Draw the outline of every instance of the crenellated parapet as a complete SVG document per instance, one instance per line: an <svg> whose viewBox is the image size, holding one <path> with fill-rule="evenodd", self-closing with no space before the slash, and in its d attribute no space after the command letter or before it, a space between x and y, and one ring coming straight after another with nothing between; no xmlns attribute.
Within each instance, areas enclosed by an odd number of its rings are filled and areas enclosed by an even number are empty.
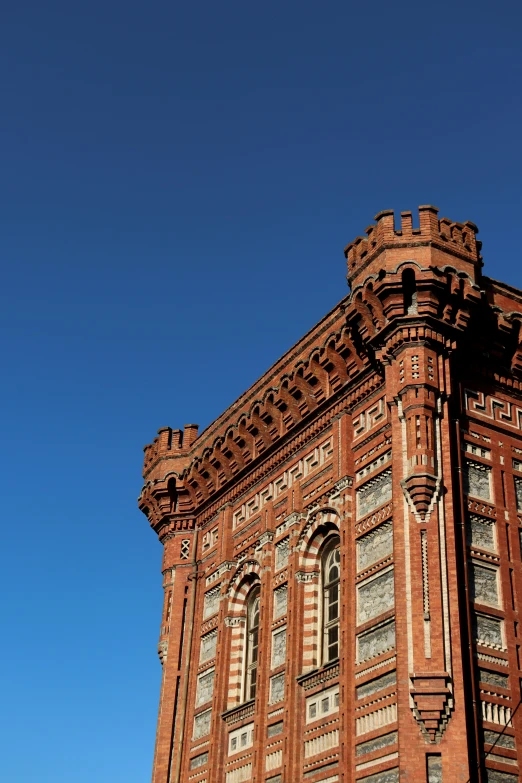
<svg viewBox="0 0 522 783"><path fill-rule="evenodd" d="M388 211L348 248L350 293L207 429L162 427L144 454L144 483L138 502L162 544L163 603L158 648L162 669L153 783L237 783L243 781L338 780L383 783L405 779L466 783L473 779L515 782L522 745L522 718L515 708L519 697L522 511L522 292L482 275L476 226L439 218L434 207L420 207L418 228L414 228L411 213L402 213L400 227Z"/></svg>
<svg viewBox="0 0 522 783"><path fill-rule="evenodd" d="M188 453L191 447L198 435L198 424L186 424L183 430L167 427L163 427L158 430L158 434L151 444L144 446L144 462L143 471L144 475L148 472L150 468L160 460L181 458Z"/></svg>
<svg viewBox="0 0 522 783"><path fill-rule="evenodd" d="M472 274L478 274L482 263L480 254L481 242L476 239L478 229L473 222L458 223L445 218L438 219L438 209L430 205L418 207L419 217L419 227L413 229L412 212L401 212L400 228L396 227L393 210L383 210L375 216L376 224L372 224L366 228L366 237L359 236L345 248L348 270L347 279L351 287L357 285L363 277L372 272L376 258L384 252L391 258L383 260L384 266L389 259L393 263L396 250L411 249L428 246L453 256L463 262L462 269Z"/></svg>
<svg viewBox="0 0 522 783"><path fill-rule="evenodd" d="M162 499L156 506L158 515L189 512L206 502L218 491L293 430L297 430L319 407L325 404L349 383L370 367L370 359L364 348L355 344L350 327L346 325L342 305L337 310L333 328L319 335L307 345L306 350L295 353L291 363L287 363L279 377L273 378L241 405L237 406L233 416L224 416L221 426L212 428L194 440L194 427L190 424L189 437L178 430L162 429L153 443L145 448L145 461L143 474L146 482L140 497L140 506L151 519L151 504L147 501L153 495ZM157 474L165 478L158 481ZM170 472L170 485L167 477Z"/></svg>
<svg viewBox="0 0 522 783"><path fill-rule="evenodd" d="M297 433L347 391L361 387L377 372L384 382L386 366L408 341L438 344L438 350L454 351L468 332L476 343L498 334L495 350L510 370L522 373L522 302L514 313L511 291L504 292L501 285L481 276L482 263L476 225L470 222L460 223L439 217L436 207L420 206L418 228L413 227L412 212L402 212L400 228L396 227L393 211L380 212L364 238L359 237L345 249L351 293L200 436L197 425L186 425L183 431L164 427L145 449L143 474L145 482L138 504L161 537L192 519L201 508L210 504L232 484L264 460L285 440Z"/></svg>

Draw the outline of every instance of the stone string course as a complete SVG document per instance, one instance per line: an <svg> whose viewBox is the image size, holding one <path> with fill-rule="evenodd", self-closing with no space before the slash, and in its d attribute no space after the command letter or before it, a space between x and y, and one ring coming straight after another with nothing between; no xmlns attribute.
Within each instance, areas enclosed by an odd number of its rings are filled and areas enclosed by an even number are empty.
<svg viewBox="0 0 522 783"><path fill-rule="evenodd" d="M519 778L519 752L522 747L522 711L516 711L522 674L522 555L522 292L483 275L477 226L440 218L435 207L422 206L417 215L385 211L345 250L350 293L207 429L163 427L144 451L143 486L138 503L163 546L163 603L158 646L162 676L152 783L335 783L469 783L515 783ZM323 643L324 603L323 552L335 536L340 545L340 659L327 662ZM256 698L245 692L250 592L260 589Z"/></svg>

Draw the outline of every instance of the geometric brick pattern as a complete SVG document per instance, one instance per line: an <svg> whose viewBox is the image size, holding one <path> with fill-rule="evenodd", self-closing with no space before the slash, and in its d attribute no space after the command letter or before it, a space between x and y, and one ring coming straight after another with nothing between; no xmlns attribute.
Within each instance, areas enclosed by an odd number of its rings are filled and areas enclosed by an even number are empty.
<svg viewBox="0 0 522 783"><path fill-rule="evenodd" d="M393 783L404 780L426 783L515 783L519 778L519 753L522 747L522 709L518 711L522 665L522 292L484 276L476 225L440 218L435 207L419 207L417 228L411 213L380 212L364 234L345 248L350 293L200 436L196 424L180 430L163 427L145 451L140 507L163 545L163 604L158 651L163 668L152 783Z"/></svg>

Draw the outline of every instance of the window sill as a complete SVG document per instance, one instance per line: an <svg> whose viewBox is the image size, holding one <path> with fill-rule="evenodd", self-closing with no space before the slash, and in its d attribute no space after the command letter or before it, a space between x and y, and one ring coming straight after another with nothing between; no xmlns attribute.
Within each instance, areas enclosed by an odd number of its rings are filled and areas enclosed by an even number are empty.
<svg viewBox="0 0 522 783"><path fill-rule="evenodd" d="M227 724L231 724L239 722L251 717L254 713L255 709L255 698L246 702L244 702L222 713L221 716Z"/></svg>
<svg viewBox="0 0 522 783"><path fill-rule="evenodd" d="M339 675L339 659L330 662L324 666L301 675L296 678L299 685L301 685L306 691L318 685L338 677Z"/></svg>

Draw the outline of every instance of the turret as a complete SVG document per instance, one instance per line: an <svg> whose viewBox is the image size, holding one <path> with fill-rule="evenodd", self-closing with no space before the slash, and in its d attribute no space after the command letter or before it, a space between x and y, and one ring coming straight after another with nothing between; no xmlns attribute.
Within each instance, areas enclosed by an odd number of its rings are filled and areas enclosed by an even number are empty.
<svg viewBox="0 0 522 783"><path fill-rule="evenodd" d="M450 264L460 271L466 272L474 282L478 281L483 260L480 255L481 242L476 239L478 232L477 226L469 221L462 223L453 222L446 218L438 219L438 209L430 204L418 207L419 219L419 228L413 228L412 212L408 211L400 213L401 217L400 229L396 228L394 210L383 210L375 216L376 224L372 224L365 229L367 237L359 236L344 249L348 269L347 280L352 289L370 275L385 271L391 271L400 263L410 258L428 265L444 266ZM443 256L452 256L451 262Z"/></svg>

